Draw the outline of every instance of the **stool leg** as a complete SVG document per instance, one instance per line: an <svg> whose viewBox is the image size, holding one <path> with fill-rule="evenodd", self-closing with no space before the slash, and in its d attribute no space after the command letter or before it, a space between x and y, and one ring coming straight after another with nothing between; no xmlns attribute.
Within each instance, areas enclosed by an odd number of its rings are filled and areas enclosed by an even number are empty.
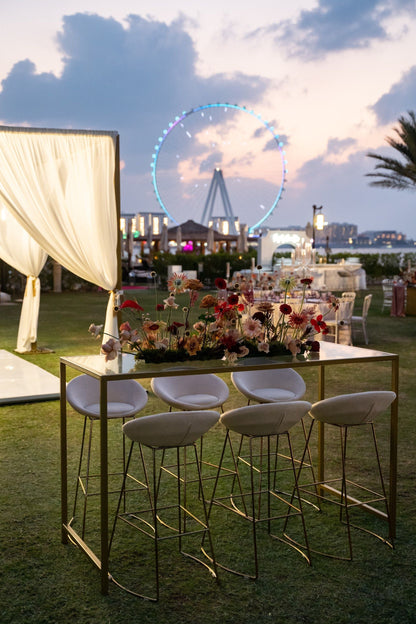
<svg viewBox="0 0 416 624"><path fill-rule="evenodd" d="M156 598L156 602L159 598L159 556L158 543L159 539L158 524L158 513L157 509L158 501L159 487L160 481L156 477L156 449L152 447L152 456L153 484L152 488L153 500L152 510L154 533L154 543L155 565Z"/></svg>
<svg viewBox="0 0 416 624"><path fill-rule="evenodd" d="M377 462L380 480L383 495L385 503L386 513L388 519L389 529L389 534L392 535L391 519L390 516L387 495L383 476L382 472L381 465L378 448L374 424L371 422L371 427L372 433ZM393 539L391 543L393 545Z"/></svg>
<svg viewBox="0 0 416 624"><path fill-rule="evenodd" d="M347 447L348 427L340 427L341 449L342 478L341 495L340 519L342 522L342 513L344 509L345 514L349 548L349 560L352 560L353 555L352 550L351 527L350 523L349 512L347 488L346 469Z"/></svg>
<svg viewBox="0 0 416 624"><path fill-rule="evenodd" d="M251 512L252 516L251 520L252 524L253 544L254 558L254 563L255 573L253 579L258 579L258 559L257 540L256 521L255 498L254 476L253 457L253 438L249 436L250 469L251 497ZM260 489L259 498L259 514L260 512L261 490ZM260 472L260 481L261 479L261 470ZM261 489L261 480L260 482L260 487ZM262 446L261 449L262 452Z"/></svg>
<svg viewBox="0 0 416 624"><path fill-rule="evenodd" d="M75 494L74 498L73 515L74 519L76 515L76 511L78 495L80 484L82 465L84 449L86 429L87 419L85 415L83 423L83 431L82 436L80 453L79 460L77 475Z"/></svg>
<svg viewBox="0 0 416 624"><path fill-rule="evenodd" d="M93 423L93 419L90 419L90 431L89 436L87 456L86 477L85 483L84 502L83 514L82 529L81 537L84 539L85 531L86 519L87 507L89 484L89 480L91 452L92 441Z"/></svg>
<svg viewBox="0 0 416 624"><path fill-rule="evenodd" d="M287 438L291 461L294 483L294 488L293 492L296 492L299 508L295 510L299 513L301 517L304 539L306 553L301 549L293 545L294 548L306 559L309 564L311 563L310 549L306 527L305 518L303 513L302 502L298 482L299 474L296 470L295 462L293 454L293 450L290 433L286 433ZM286 526L290 511L293 506L293 494L290 502L288 512L285 519L285 526ZM291 539L288 544L292 546ZM308 450L309 448L308 442L307 444Z"/></svg>

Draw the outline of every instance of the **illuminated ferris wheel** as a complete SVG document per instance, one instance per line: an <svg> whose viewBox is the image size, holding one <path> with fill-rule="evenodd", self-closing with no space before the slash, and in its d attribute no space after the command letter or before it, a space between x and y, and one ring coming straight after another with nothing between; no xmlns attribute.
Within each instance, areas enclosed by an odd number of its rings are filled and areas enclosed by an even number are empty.
<svg viewBox="0 0 416 624"><path fill-rule="evenodd" d="M176 116L161 133L155 146L151 166L154 191L159 205L172 222L177 224L190 218L206 225L215 217L224 216L230 223L231 232L235 218L248 225L249 233L258 228L274 213L283 192L287 170L287 164L283 142L272 123L266 121L253 111L241 106L221 103L200 106Z"/></svg>

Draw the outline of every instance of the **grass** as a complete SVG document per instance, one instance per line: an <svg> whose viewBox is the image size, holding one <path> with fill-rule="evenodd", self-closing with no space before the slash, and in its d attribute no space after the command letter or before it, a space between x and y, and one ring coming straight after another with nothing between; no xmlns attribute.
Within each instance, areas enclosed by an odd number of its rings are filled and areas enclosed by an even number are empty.
<svg viewBox="0 0 416 624"><path fill-rule="evenodd" d="M0 407L0 577L0 624L50 624L76 622L80 624L150 624L279 623L408 623L414 620L416 601L414 586L414 564L416 549L416 456L414 452L416 386L414 377L416 317L391 318L387 312L381 313L381 288L374 287L368 325L371 348L400 354L400 402L397 539L394 552L365 534L354 533L354 562L343 562L315 556L311 568L293 550L260 534L260 578L253 582L222 572L219 584L215 583L203 568L179 556L170 543L162 548L161 602L156 605L131 597L111 584L109 596L100 595L98 572L88 559L72 545L63 546L60 540L59 401ZM38 345L54 349L54 353L23 356L58 376L60 355L97 354L100 345L87 335L88 324L103 320L107 298L104 293L42 294L39 324ZM389 387L389 367L384 364L366 366L339 366L327 371L328 394ZM244 555L246 551L237 524L223 514L216 514L214 537L225 556ZM11 352L15 349L20 306L0 306L0 347ZM319 543L334 543L337 521L325 514L313 528L313 538ZM70 411L68 430L71 466L74 471L82 418ZM360 461L359 469L371 478L371 468L367 450L368 440L360 435L353 440L353 451ZM206 438L205 453L214 460L219 457L224 432L217 426ZM384 466L388 459L388 418L387 414L379 420L377 430ZM306 399L316 401L316 371L301 370L308 387ZM115 457L120 437L120 425L113 422L110 431L110 448ZM166 408L150 393L144 414L161 411ZM232 387L227 407L243 405L244 401ZM131 561L140 561L145 555L137 551L139 545L131 541ZM140 303L150 305L153 294L138 290ZM329 436L328 458L335 456L335 441ZM300 449L302 436L296 434L295 445ZM355 307L360 310L362 293ZM358 335L355 344L361 345Z"/></svg>

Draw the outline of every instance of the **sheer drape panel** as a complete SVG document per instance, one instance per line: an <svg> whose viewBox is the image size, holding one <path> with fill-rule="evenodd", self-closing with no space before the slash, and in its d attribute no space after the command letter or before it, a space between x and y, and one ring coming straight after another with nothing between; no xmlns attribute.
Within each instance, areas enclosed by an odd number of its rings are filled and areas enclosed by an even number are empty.
<svg viewBox="0 0 416 624"><path fill-rule="evenodd" d="M40 282L38 276L46 261L48 255L35 241L8 211L5 207L0 205L0 257L8 264L23 274L27 276L27 280L20 318L16 351L23 353L31 351L32 346L37 340L37 331L40 297Z"/></svg>
<svg viewBox="0 0 416 624"><path fill-rule="evenodd" d="M117 240L118 230L114 184L115 164L115 148L113 136L102 134L90 134L76 133L8 131L0 129L0 195L13 215L47 253L73 273L108 290L114 289L117 282Z"/></svg>
<svg viewBox="0 0 416 624"><path fill-rule="evenodd" d="M41 130L0 127L0 198L21 225L50 256L73 273L109 291L116 289L118 275L117 240L119 229L115 191L116 133ZM107 308L105 331L117 336L116 318L112 308L114 296L112 293Z"/></svg>

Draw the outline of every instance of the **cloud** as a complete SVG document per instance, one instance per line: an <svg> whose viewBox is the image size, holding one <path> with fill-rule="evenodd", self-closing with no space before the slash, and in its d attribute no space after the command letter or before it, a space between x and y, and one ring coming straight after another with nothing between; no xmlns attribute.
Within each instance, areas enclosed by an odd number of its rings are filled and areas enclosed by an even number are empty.
<svg viewBox="0 0 416 624"><path fill-rule="evenodd" d="M343 139L333 138L329 138L327 145L327 153L337 155L341 153L346 149L356 144L356 140L351 137Z"/></svg>
<svg viewBox="0 0 416 624"><path fill-rule="evenodd" d="M223 155L221 151L217 151L209 155L206 159L202 160L199 166L199 173L212 172L214 168L219 167L223 159Z"/></svg>
<svg viewBox="0 0 416 624"><path fill-rule="evenodd" d="M357 151L350 155L346 162L335 163L327 159L328 153L308 161L297 171L295 180L288 179L286 191L273 219L273 224L278 227L295 223L304 224L311 220L313 204L323 205L323 212L328 222L343 222L357 224L359 232L367 230L395 229L406 234L410 238L416 239L416 229L409 230L408 223L414 223L414 194L385 189L376 189L369 186L369 179L365 175L373 170L373 164L364 151ZM394 211L394 225L392 228L392 215ZM382 153L382 149L378 148L376 153Z"/></svg>
<svg viewBox="0 0 416 624"><path fill-rule="evenodd" d="M264 147L264 151L274 151L276 148L276 139L271 138ZM283 149L288 147L290 144L289 140L287 135L283 134L282 133L279 137L278 141L282 143L283 143Z"/></svg>
<svg viewBox="0 0 416 624"><path fill-rule="evenodd" d="M397 120L399 116L405 113L409 110L416 110L416 65L405 72L399 81L392 86L389 92L383 95L375 104L370 107L375 114L379 123L384 125Z"/></svg>
<svg viewBox="0 0 416 624"><path fill-rule="evenodd" d="M129 15L123 23L94 14L78 13L63 17L63 26L56 38L63 60L63 69L60 77L50 73L37 73L35 65L28 59L17 62L3 82L0 97L0 119L6 124L46 127L116 130L120 132L121 154L125 164L122 174L122 187L128 207L123 203L122 210L134 212L139 209L139 196L145 202L152 201L150 167L151 157L160 132L178 113L209 102L237 102L242 105L252 105L261 100L270 85L267 79L238 72L201 77L196 70L197 56L194 44L186 29L186 20L180 18L168 24L136 15ZM154 209L154 205L149 207L141 205L141 209Z"/></svg>
<svg viewBox="0 0 416 624"><path fill-rule="evenodd" d="M330 53L348 49L357 49L368 48L373 41L384 40L390 37L385 27L386 21L399 15L406 14L410 17L415 18L415 6L413 0L319 0L318 5L310 10L302 10L299 14L297 19L292 21L288 20L251 32L250 36L255 37L267 34L273 37L276 44L280 46L285 46L289 55L298 56L306 60L312 60Z"/></svg>

